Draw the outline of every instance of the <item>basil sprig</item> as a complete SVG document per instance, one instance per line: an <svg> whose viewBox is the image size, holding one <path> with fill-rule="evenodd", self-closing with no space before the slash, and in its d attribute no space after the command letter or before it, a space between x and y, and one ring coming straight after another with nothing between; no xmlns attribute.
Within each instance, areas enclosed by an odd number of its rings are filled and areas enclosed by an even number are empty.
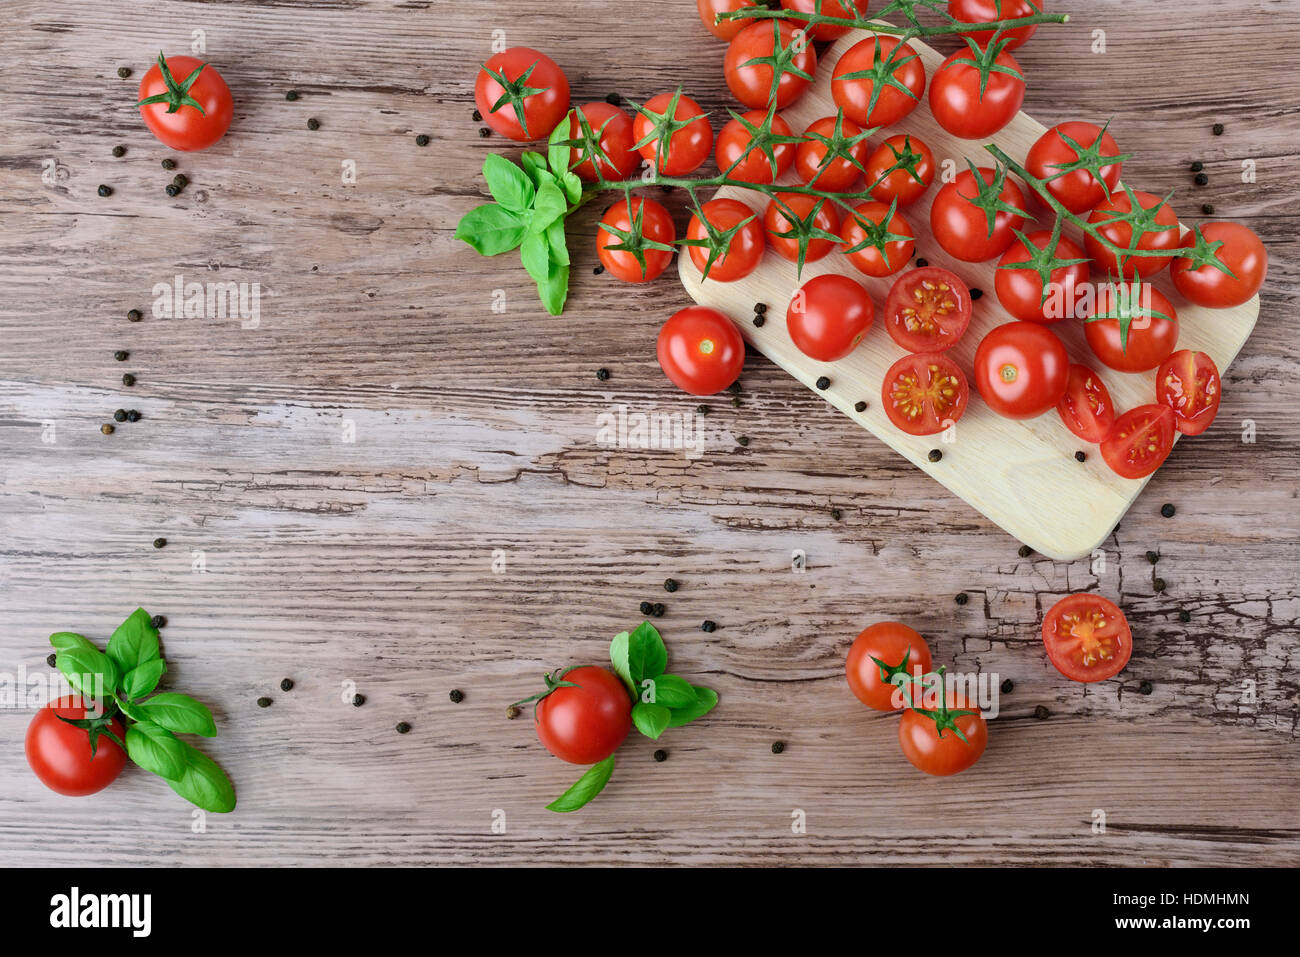
<svg viewBox="0 0 1300 957"><path fill-rule="evenodd" d="M154 693L167 665L160 652L158 632L146 610L138 607L114 632L102 653L88 638L71 632L56 632L49 639L56 652L56 665L77 692L101 705L102 714L96 718L60 719L89 731L93 752L98 735L107 735L123 747L134 764L164 779L177 794L206 811L231 812L236 802L234 787L225 773L212 759L175 735L188 733L212 738L218 732L210 709L190 696L171 692ZM111 719L119 713L126 728L124 742L111 731Z"/></svg>

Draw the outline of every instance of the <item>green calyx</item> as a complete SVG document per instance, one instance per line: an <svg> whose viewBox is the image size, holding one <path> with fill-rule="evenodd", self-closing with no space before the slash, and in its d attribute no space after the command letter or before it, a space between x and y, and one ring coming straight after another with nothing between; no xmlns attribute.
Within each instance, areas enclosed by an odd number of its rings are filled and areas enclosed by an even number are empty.
<svg viewBox="0 0 1300 957"><path fill-rule="evenodd" d="M501 87L502 93L488 110L495 115L506 103L512 107L515 117L526 137L531 138L532 135L528 129L524 102L528 97L548 91L549 87L530 87L526 83L538 65L538 61L534 61L515 79L509 79L504 70L496 71L483 64L480 68Z"/></svg>
<svg viewBox="0 0 1300 957"><path fill-rule="evenodd" d="M175 113L183 106L194 107L202 116L206 114L201 104L188 93L207 64L203 63L196 68L179 84L173 76L162 52L160 52L157 61L161 76L167 88L166 92L148 97L136 103L137 107L160 103L168 104L167 113Z"/></svg>
<svg viewBox="0 0 1300 957"><path fill-rule="evenodd" d="M951 731L961 742L970 743L957 724L957 718L980 714L975 710L950 708L947 703L947 698L944 682L945 666L940 666L935 672L922 676L919 680L923 683L927 677L936 677L939 688L938 699L935 707L930 709L919 707L912 702L908 683L902 685L904 702L906 706L915 713L926 717L935 722L938 737L942 738L945 731ZM913 677L912 682L919 681Z"/></svg>

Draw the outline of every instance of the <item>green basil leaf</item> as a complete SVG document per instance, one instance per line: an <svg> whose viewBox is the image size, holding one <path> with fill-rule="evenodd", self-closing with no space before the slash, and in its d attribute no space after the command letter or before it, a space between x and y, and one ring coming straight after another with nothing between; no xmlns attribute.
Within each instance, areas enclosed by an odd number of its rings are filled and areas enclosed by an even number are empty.
<svg viewBox="0 0 1300 957"><path fill-rule="evenodd" d="M669 727L679 727L689 723L706 714L714 708L718 701L718 694L711 689L700 686L693 686L696 693L696 701L694 705L685 708L673 709L669 723Z"/></svg>
<svg viewBox="0 0 1300 957"><path fill-rule="evenodd" d="M671 714L668 708L660 704L648 704L637 700L632 709L631 716L634 724L643 735L652 739L657 739L670 724Z"/></svg>
<svg viewBox="0 0 1300 957"><path fill-rule="evenodd" d="M483 173L492 196L503 208L516 212L521 212L530 208L533 204L535 193L534 185L524 171L501 155L493 153L488 155L483 164Z"/></svg>
<svg viewBox="0 0 1300 957"><path fill-rule="evenodd" d="M170 732L149 721L142 721L127 727L125 742L130 759L140 767L167 780L178 780L182 775L188 762L183 743Z"/></svg>
<svg viewBox="0 0 1300 957"><path fill-rule="evenodd" d="M644 678L655 678L664 673L667 666L667 650L656 628L647 621L643 621L631 634L631 647L630 658L633 664L633 679L639 687Z"/></svg>
<svg viewBox="0 0 1300 957"><path fill-rule="evenodd" d="M570 171L559 176L559 183L570 205L575 205L580 202L582 194L582 181L576 174Z"/></svg>
<svg viewBox="0 0 1300 957"><path fill-rule="evenodd" d="M136 704L135 709L148 720L176 733L191 733L209 737L215 736L217 732L214 720L208 708L196 700L186 695L175 693L161 693Z"/></svg>
<svg viewBox="0 0 1300 957"><path fill-rule="evenodd" d="M547 279L543 282L539 280L537 284L540 298L544 306L550 314L558 316L562 313L567 297L570 267L553 262L549 262Z"/></svg>
<svg viewBox="0 0 1300 957"><path fill-rule="evenodd" d="M588 803L603 790L613 772L615 759L611 756L591 767L562 795L547 806L547 810L560 813L576 811Z"/></svg>
<svg viewBox="0 0 1300 957"><path fill-rule="evenodd" d="M160 658L158 631L152 624L150 616L141 608L137 608L114 632L107 645L107 654L118 667L120 674L124 675L146 662Z"/></svg>
<svg viewBox="0 0 1300 957"><path fill-rule="evenodd" d="M666 674L662 674L649 680L653 682L654 694L654 703L670 709L688 708L696 704L697 696L695 690L687 681L677 676Z"/></svg>
<svg viewBox="0 0 1300 957"><path fill-rule="evenodd" d="M49 640L51 645L57 652L79 648L88 648L94 650L98 650L90 640L79 634L68 632L59 632L51 635Z"/></svg>
<svg viewBox="0 0 1300 957"><path fill-rule="evenodd" d="M629 632L621 632L612 640L610 648L610 656L615 671L623 681L628 690L630 696L635 700L637 695L628 658L629 646Z"/></svg>
<svg viewBox="0 0 1300 957"><path fill-rule="evenodd" d="M561 144L569 139L574 111L571 110L561 122L557 125L548 138L548 162L551 169L558 177L569 170L571 151L570 146Z"/></svg>
<svg viewBox="0 0 1300 957"><path fill-rule="evenodd" d="M117 688L119 673L117 667L111 659L88 642L86 646L71 647L56 654L56 665L72 687L85 697L103 700ZM96 677L102 682L102 687L97 689Z"/></svg>
<svg viewBox="0 0 1300 957"><path fill-rule="evenodd" d="M564 193L554 181L544 181L536 190L536 198L532 207L533 216L528 228L532 233L542 233L554 222L564 216L568 209L568 204Z"/></svg>
<svg viewBox="0 0 1300 957"><path fill-rule="evenodd" d="M198 807L211 812L224 813L231 811L235 807L236 799L233 785L223 770L209 757L185 742L179 742L185 751L185 766L179 778L166 781L176 793Z"/></svg>
<svg viewBox="0 0 1300 957"><path fill-rule="evenodd" d="M549 268L548 246L544 236L534 232L529 232L524 238L520 246L520 255L522 264L531 277L540 284L547 280Z"/></svg>
<svg viewBox="0 0 1300 957"><path fill-rule="evenodd" d="M525 234L525 224L522 215L495 204L487 204L473 208L459 221L454 238L462 240L484 256L494 256L518 247Z"/></svg>
<svg viewBox="0 0 1300 957"><path fill-rule="evenodd" d="M564 217L553 222L545 231L545 236L550 260L559 266L570 266L569 252L567 248Z"/></svg>
<svg viewBox="0 0 1300 957"><path fill-rule="evenodd" d="M547 160L544 155L534 152L524 152L521 157L522 167L535 188L539 186L544 178L552 178L552 174L547 170Z"/></svg>
<svg viewBox="0 0 1300 957"><path fill-rule="evenodd" d="M166 662L161 658L156 658L151 661L146 662L126 673L122 678L121 689L124 695L130 700L138 699L153 692L166 668Z"/></svg>

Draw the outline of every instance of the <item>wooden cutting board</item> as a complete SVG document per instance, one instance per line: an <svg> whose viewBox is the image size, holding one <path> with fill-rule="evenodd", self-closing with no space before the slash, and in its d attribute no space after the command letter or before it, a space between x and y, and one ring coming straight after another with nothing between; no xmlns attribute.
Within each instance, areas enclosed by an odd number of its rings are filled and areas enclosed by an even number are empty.
<svg viewBox="0 0 1300 957"><path fill-rule="evenodd" d="M818 394L1020 541L1053 559L1072 560L1090 554L1110 533L1148 481L1121 479L1106 466L1097 447L1073 437L1053 411L1030 421L1013 421L994 414L975 394L952 436L913 437L890 425L880 400L884 372L905 353L882 328L881 311L893 278L877 279L860 274L838 251L806 266L798 280L795 265L769 251L754 274L732 284L703 279L689 256L678 256L680 279L693 300L728 314L755 348L812 390L819 377L829 377L831 386ZM929 233L929 208L943 180L966 168L967 156L981 166L995 165L981 141L960 140L943 131L933 119L925 98L899 125L886 128L871 140L871 147L900 131L917 135L932 148L939 170L937 181L920 201L901 211L917 235L917 256L952 271L985 294L974 305L971 327L951 353L973 384L972 361L977 345L989 329L1013 319L999 304L993 291L996 260L981 264L962 263L947 255ZM836 271L862 282L877 306L876 322L852 355L832 364L806 358L792 343L785 325L785 309L796 288L814 276ZM1180 322L1179 347L1207 352L1223 372L1236 357L1257 322L1259 298L1235 309L1213 310L1192 305L1176 293L1165 269L1153 282L1175 304ZM1052 325L1074 360L1086 362L1101 374L1119 411L1154 401L1154 372L1128 374L1111 371L1096 361L1085 342L1081 323L1066 320ZM821 117L835 115L830 79L839 56L870 33L855 30L833 44L819 61L814 85L782 114L796 133ZM1046 128L1022 112L992 140L1019 163ZM745 201L761 215L766 203L764 195L736 187L723 187L716 195ZM912 43L931 78L945 57L915 39ZM762 328L753 326L753 306L759 302L769 305ZM1047 226L1052 214L1031 194L1028 209L1044 215ZM938 463L929 462L928 453L938 447L944 454ZM1186 196L1175 195L1171 204L1177 212ZM1067 224L1066 234L1079 241L1078 231ZM1123 148L1124 129L1112 131ZM1084 464L1074 458L1080 449L1088 454ZM861 414L853 408L861 400L869 404ZM792 171L779 182L799 182Z"/></svg>

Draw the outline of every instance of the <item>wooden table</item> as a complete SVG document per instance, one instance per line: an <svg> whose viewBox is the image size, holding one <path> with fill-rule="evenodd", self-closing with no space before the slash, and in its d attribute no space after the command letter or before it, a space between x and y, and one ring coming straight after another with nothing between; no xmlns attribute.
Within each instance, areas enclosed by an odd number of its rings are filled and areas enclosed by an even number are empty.
<svg viewBox="0 0 1300 957"><path fill-rule="evenodd" d="M578 102L617 91L640 100L680 82L710 110L726 109L721 46L699 26L691 0L608 2L217 4L19 1L0 41L0 604L0 670L43 672L49 632L71 628L102 640L137 604L166 615L167 683L212 705L221 735L206 746L236 780L240 807L197 832L190 808L150 775L133 770L93 801L56 797L26 770L20 744L30 709L0 711L0 848L8 864L643 863L1300 864L1297 644L1297 300L1300 105L1293 80L1300 5L1290 0L1224 17L1221 4L1195 0L1159 12L1121 0L1058 1L1074 22L1042 29L1020 58L1032 81L1025 109L1043 122L1104 118L1133 158L1125 178L1155 193L1179 188L1175 206L1193 223L1204 201L1261 232L1273 258L1258 329L1229 371L1220 420L1207 436L1182 443L1107 543L1105 572L1016 553L1018 544L763 359L746 365L738 408L725 396L704 400L712 437L704 454L602 447L597 422L603 411L688 412L698 403L671 388L653 357L658 325L689 300L673 276L639 289L591 273L596 203L570 223L579 258L565 315L545 316L515 256L485 261L451 237L457 219L486 193L478 168L501 138L480 139L471 115L473 65L488 56L492 30L551 53L567 70ZM639 620L640 601L662 601L673 670L718 689L723 702L705 721L664 735L665 764L643 738L627 743L608 791L581 813L561 818L542 809L576 777L504 711L554 666L604 661L609 637ZM843 655L862 626L888 617L910 622L932 640L936 662L1013 679L982 761L957 779L925 779L898 754L893 718L865 711L844 686ZM165 155L132 108L136 83L159 49L184 53L197 29L237 99L232 132L211 151L177 158L191 185L175 200L163 196ZM1045 661L1037 628L1043 610L1064 591L1096 589L1120 599L1136 632L1136 655L1120 678L1095 687L1068 683ZM260 321L153 318L154 284L183 281L260 283ZM115 408L139 409L143 420L100 434ZM1193 188L1187 164L1200 159L1212 182Z"/></svg>

